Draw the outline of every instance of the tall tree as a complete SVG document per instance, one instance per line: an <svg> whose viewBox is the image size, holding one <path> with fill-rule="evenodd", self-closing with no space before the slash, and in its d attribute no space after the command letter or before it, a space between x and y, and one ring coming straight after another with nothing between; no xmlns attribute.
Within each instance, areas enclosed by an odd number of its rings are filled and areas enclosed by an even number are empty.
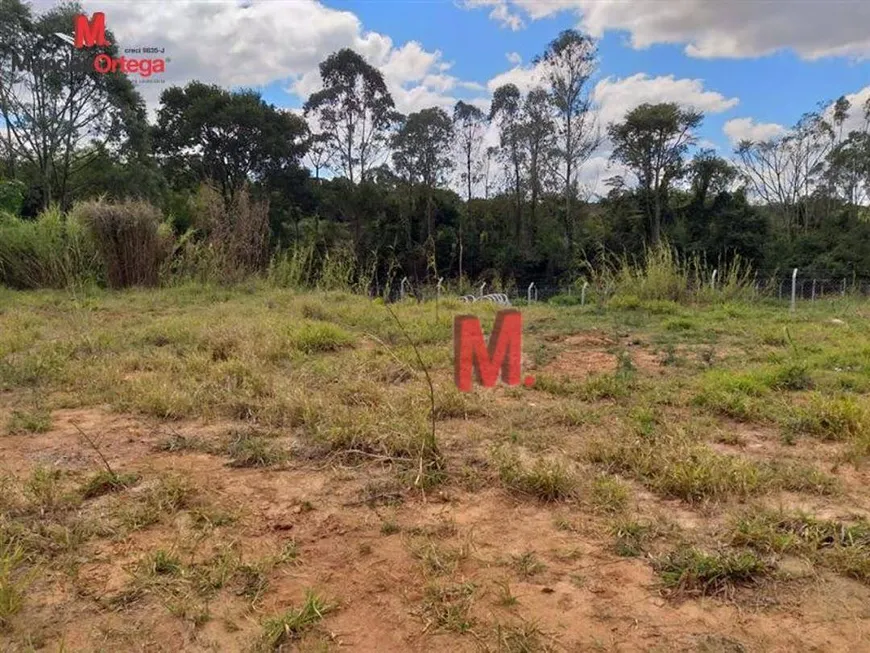
<svg viewBox="0 0 870 653"><path fill-rule="evenodd" d="M389 139L389 133L397 118L394 108L394 101L387 88L382 73L365 61L362 56L350 49L345 48L331 55L319 65L323 89L311 95L304 106L305 115L313 117L321 132L331 136L328 142L335 165L353 183L365 180L368 171L379 163Z"/></svg>
<svg viewBox="0 0 870 653"><path fill-rule="evenodd" d="M562 182L565 202L564 223L565 233L572 256L574 247L573 205L578 193L577 177L580 169L600 144L600 138L595 126L595 118L590 97L590 79L597 65L597 45L591 37L572 29L564 31L550 43L542 57L536 58L536 63L541 65L549 85L550 96L558 118L558 145L555 151L560 163L556 170Z"/></svg>
<svg viewBox="0 0 870 653"><path fill-rule="evenodd" d="M462 179L466 186L466 201L471 202L473 185L480 179L478 160L486 127L486 117L482 110L475 106L459 100L454 107L453 116L454 130L457 135L459 148L463 164ZM459 278L463 277L464 231L463 215L460 216L458 239L459 257Z"/></svg>
<svg viewBox="0 0 870 653"><path fill-rule="evenodd" d="M512 179L512 190L514 197L515 211L514 234L518 240L522 234L522 201L523 197L521 173L524 159L524 153L522 145L522 96L517 86L513 84L506 84L496 89L493 95L490 111L489 120L497 120L499 125L501 146L511 169Z"/></svg>
<svg viewBox="0 0 870 653"><path fill-rule="evenodd" d="M673 182L684 174L683 159L688 148L696 142L694 131L702 122L703 114L694 110L682 108L675 103L648 104L644 103L628 113L622 123L612 125L607 129L614 148L611 158L627 166L638 178L646 203L651 241L655 243L660 241L663 209L667 206L669 188Z"/></svg>
<svg viewBox="0 0 870 653"><path fill-rule="evenodd" d="M554 130L551 108L547 91L538 87L529 92L524 100L523 121L520 132L526 153L525 159L530 197L530 217L527 237L534 242L537 225L537 205L543 189L543 176L546 169L545 163L552 154Z"/></svg>
<svg viewBox="0 0 870 653"><path fill-rule="evenodd" d="M118 150L133 135L138 139L131 150L142 154L147 146L144 103L123 72L104 74L94 71L93 60L97 54L119 55L115 44L76 50L55 35L71 32L75 16L83 11L78 4L64 4L34 18L28 5L18 0L0 0L0 115L4 124L8 165L14 172L17 161L26 162L35 172L43 206L56 201L66 206L70 201L70 179L95 162L106 149ZM107 30L107 40L113 44L114 36Z"/></svg>
<svg viewBox="0 0 870 653"><path fill-rule="evenodd" d="M295 114L279 110L267 103L254 91L231 92L216 86L191 81L185 88L173 87L162 92L155 133L156 149L170 172L167 177L178 179L177 184L188 185L209 181L217 184L225 201L230 202L236 192L248 181L260 180L281 170L298 168L307 146L307 128L303 119Z"/></svg>
<svg viewBox="0 0 870 653"><path fill-rule="evenodd" d="M433 237L433 194L437 185L445 182L445 177L452 167L451 146L453 135L453 122L446 112L439 108L430 108L408 115L400 129L393 138L393 158L396 168L405 174L409 181L420 186L425 191L427 238Z"/></svg>
<svg viewBox="0 0 870 653"><path fill-rule="evenodd" d="M826 160L834 145L835 134L830 124L819 113L809 113L804 115L793 129L782 135L763 141L743 140L735 150L739 162L741 174L756 197L770 206L787 231L792 234L799 228L806 230L809 226L809 215L807 201L819 184Z"/></svg>

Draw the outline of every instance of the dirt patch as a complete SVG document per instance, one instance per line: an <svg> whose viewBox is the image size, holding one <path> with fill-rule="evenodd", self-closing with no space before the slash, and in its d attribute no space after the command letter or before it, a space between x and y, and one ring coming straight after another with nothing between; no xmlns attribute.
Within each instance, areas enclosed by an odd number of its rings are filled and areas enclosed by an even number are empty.
<svg viewBox="0 0 870 653"><path fill-rule="evenodd" d="M235 469L219 456L196 452L158 453L153 447L160 430L137 419L94 411L58 411L51 434L0 439L4 468L20 476L42 463L82 471L96 466L72 423L97 434L111 464L141 473L145 486L156 474L182 474L219 506L240 515L237 522L205 531L195 531L185 511L127 535L91 538L75 551L75 574L54 568L35 581L8 637L19 643L38 635L44 646L86 650L105 645L124 650L245 650L261 635L263 619L300 605L307 589L314 588L335 606L318 627L303 637L300 645L341 647L356 651L478 651L482 642L495 646L499 632L517 633L556 650L697 650L700 642L732 642L740 650L802 651L850 649L870 636L867 587L842 579L819 579L833 604L818 600L816 588L788 605L753 609L708 600L677 603L661 597L657 578L646 560L617 558L604 524L574 504L552 506L516 499L493 487L474 492L451 486L426 495L405 490L391 505L365 505L373 484L394 482L392 471L380 466L348 467L292 461L285 469ZM143 558L158 549L175 551L186 568L208 559L221 546L237 543L243 563L253 564L275 554L292 541L298 549L298 559L269 571L267 590L254 602L226 588L206 600L168 597L149 586L141 594L130 593L133 571ZM671 513L684 528L699 527L700 518L678 502L658 503L652 495L639 493L641 504ZM108 512L134 500L140 490L135 488L99 503L84 504L91 513ZM580 532L558 529L556 515L589 525ZM173 424L180 432L208 434L206 424ZM464 602L467 592L467 613L451 621ZM433 596L447 601L441 614ZM468 626L464 634L455 629L459 622Z"/></svg>
<svg viewBox="0 0 870 653"><path fill-rule="evenodd" d="M664 374L661 357L627 338L617 341L600 332L592 331L572 335L562 341L563 349L554 360L541 369L546 373L558 377L565 377L581 381L597 374L613 374L617 369L620 361L615 351L620 350L626 354L635 368L646 373Z"/></svg>

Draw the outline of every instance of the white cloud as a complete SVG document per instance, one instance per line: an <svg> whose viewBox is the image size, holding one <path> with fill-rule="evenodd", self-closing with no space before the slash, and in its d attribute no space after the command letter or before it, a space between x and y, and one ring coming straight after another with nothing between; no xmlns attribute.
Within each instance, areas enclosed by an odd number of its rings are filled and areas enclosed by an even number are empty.
<svg viewBox="0 0 870 653"><path fill-rule="evenodd" d="M706 113L719 113L735 107L740 101L736 98L727 98L719 92L704 89L703 79L677 79L673 75L653 77L640 73L623 79L606 78L598 82L593 91L593 98L600 107L599 121L602 126L622 120L627 112L644 103L676 102L682 106L695 108Z"/></svg>
<svg viewBox="0 0 870 653"><path fill-rule="evenodd" d="M503 26L517 32L525 26L524 22L518 13L513 13L510 9L508 0L465 0L464 6L468 8L491 7L489 17Z"/></svg>
<svg viewBox="0 0 870 653"><path fill-rule="evenodd" d="M522 25L521 11L533 20L571 9L580 16L580 26L595 36L600 36L607 30L627 30L634 48L644 48L657 43L685 44L686 54L697 57L755 57L788 48L811 60L827 56L870 57L870 1L803 0L750 1L698 0L623 0L616 2L592 0L469 0L465 6L493 6L491 17L505 23L504 16L510 16L515 24Z"/></svg>
<svg viewBox="0 0 870 653"><path fill-rule="evenodd" d="M847 134L851 131L864 129L866 120L865 115L865 105L870 99L870 84L855 93L845 95L846 100L850 102L850 108L843 125L843 133ZM826 118L832 119L833 109L833 103L824 111Z"/></svg>
<svg viewBox="0 0 870 653"><path fill-rule="evenodd" d="M169 60L162 78L165 82L138 85L153 113L160 93L170 85L182 85L194 79L227 87L261 87L278 81L304 98L320 87L318 65L330 54L344 47L352 48L382 71L400 111L408 112L431 106L450 106L457 100L449 94L456 89L483 90L479 83L459 79L448 74L452 64L444 60L441 51L427 49L416 40L396 45L388 35L366 30L355 13L328 7L316 0L227 2L204 2L196 0L175 0L170 3L136 3L83 0L85 12L105 11L107 27L117 36L119 47L150 46L163 47ZM36 9L41 10L55 5L54 0L35 0Z"/></svg>
<svg viewBox="0 0 870 653"><path fill-rule="evenodd" d="M522 63L522 57L519 53L515 52L510 52L506 54L507 61L516 67Z"/></svg>
<svg viewBox="0 0 870 653"><path fill-rule="evenodd" d="M506 84L515 84L523 94L538 86L542 85L544 78L540 66L516 66L507 71L497 75L488 81L487 87L490 92L494 92L498 88Z"/></svg>
<svg viewBox="0 0 870 653"><path fill-rule="evenodd" d="M737 145L742 141L746 140L754 142L766 141L783 134L787 131L785 127L776 123L759 123L750 118L743 117L730 120L725 123L723 127L723 131L733 145Z"/></svg>

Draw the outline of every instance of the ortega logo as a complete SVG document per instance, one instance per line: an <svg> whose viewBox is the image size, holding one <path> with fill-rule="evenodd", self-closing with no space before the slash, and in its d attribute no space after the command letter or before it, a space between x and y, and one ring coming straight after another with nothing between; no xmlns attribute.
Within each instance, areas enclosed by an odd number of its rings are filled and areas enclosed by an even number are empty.
<svg viewBox="0 0 870 653"><path fill-rule="evenodd" d="M137 74L143 78L149 78L152 74L164 72L168 59L162 58L140 58L121 56L116 59L105 53L100 53L94 58L93 65L95 71L102 74L121 72L128 74ZM106 37L105 16L104 12L95 12L90 19L84 13L74 16L74 39L63 33L55 33L58 37L77 49L82 49L94 47L106 47L112 45ZM163 52L162 48L147 47L126 49L123 53L128 54L152 53Z"/></svg>

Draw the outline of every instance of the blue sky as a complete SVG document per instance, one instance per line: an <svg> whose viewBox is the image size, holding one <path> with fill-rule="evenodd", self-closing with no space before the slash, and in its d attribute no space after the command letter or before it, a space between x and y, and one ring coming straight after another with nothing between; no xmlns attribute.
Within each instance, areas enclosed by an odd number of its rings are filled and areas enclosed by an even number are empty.
<svg viewBox="0 0 870 653"><path fill-rule="evenodd" d="M740 100L736 105L721 111L709 111L699 135L703 139L719 146L723 152L730 152L731 145L723 130L726 121L737 118L749 118L758 123L773 123L787 127L795 123L804 112L813 110L820 101L833 100L843 94L855 94L870 85L870 59L859 60L852 56L831 56L812 61L805 60L794 49L786 48L771 54L741 58L703 58L686 55L684 44L658 44L639 49L631 47L629 31L618 29L604 31L600 41L600 76L621 79L643 72L650 77L670 76L702 81L705 90L718 92L726 98ZM363 30L387 35L396 46L416 41L427 51L440 51L444 61L451 63L450 74L464 80L483 84L514 67L506 57L507 53L517 52L528 65L561 30L578 26L579 15L571 10L525 22L523 29L513 30L492 19L487 8L467 8L456 2L434 0L405 2L374 0L338 0L322 3L329 7L351 12L360 20ZM304 98L288 90L286 80L277 80L263 87L264 97L279 105L300 106ZM455 97L488 97L488 92L457 89Z"/></svg>

